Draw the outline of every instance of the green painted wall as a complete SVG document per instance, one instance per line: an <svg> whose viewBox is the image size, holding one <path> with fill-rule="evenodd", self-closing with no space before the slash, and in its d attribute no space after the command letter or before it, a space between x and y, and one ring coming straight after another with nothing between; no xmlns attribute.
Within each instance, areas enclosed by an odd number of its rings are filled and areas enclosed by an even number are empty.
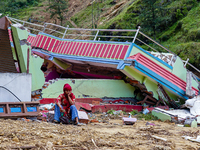
<svg viewBox="0 0 200 150"><path fill-rule="evenodd" d="M133 47L131 51L130 56L134 55L138 53L140 53L147 57L148 58L152 60L162 67L171 72L186 82L187 71L181 59L179 58L181 57L177 57L177 58L175 62L172 70L163 64L156 60L152 57L148 55L142 51L137 48L138 47L133 46ZM197 86L198 88L198 83L193 79L192 80L192 86L198 89ZM134 75L134 78L135 76L137 80L138 76L139 75ZM140 82L142 81L140 80L139 80ZM139 79L141 78L140 76Z"/></svg>
<svg viewBox="0 0 200 150"><path fill-rule="evenodd" d="M44 61L44 60L39 57L35 57L31 55L30 54L29 69L29 73L32 74L32 91L34 91L40 89L41 89L44 84L45 81L44 74L40 69L40 68L42 65Z"/></svg>
<svg viewBox="0 0 200 150"><path fill-rule="evenodd" d="M153 81L146 77L145 78L143 83L145 84L145 85L148 91L152 91L153 93L153 97L157 99L158 99L158 95L156 91L158 89L157 82Z"/></svg>
<svg viewBox="0 0 200 150"><path fill-rule="evenodd" d="M181 59L179 58L181 57L177 57L177 58L175 62L172 70L152 57L148 55L136 47L134 45L131 51L130 56L134 55L138 53L140 53L147 57L148 58L152 60L162 67L171 72L175 75L182 79L182 80L186 82L187 71ZM142 79L141 81L142 76L135 72L137 71L129 71L129 74L136 79L142 83ZM198 84L193 78L192 81L192 86L196 88L197 89L198 89L197 86L198 88ZM154 85L152 86L147 84L147 88L150 89L151 89L151 88L155 90L155 86ZM173 99L174 97L178 98L172 94ZM128 70L126 71L130 70L130 68L125 70ZM156 97L157 94L154 92ZM149 82L151 81L147 82L147 83L151 83Z"/></svg>
<svg viewBox="0 0 200 150"><path fill-rule="evenodd" d="M157 82L146 76L142 73L138 71L136 73L136 69L134 68L135 67L125 66L124 70L121 72L123 72L129 77L133 79L133 78L137 80L141 83L143 83L146 87L148 91L152 91L153 93L154 98L158 99L158 94L156 90L158 89ZM183 98L180 97L176 95L171 91L167 91L170 89L168 89L163 86L170 97L172 99L176 101L178 101L178 99L183 101Z"/></svg>
<svg viewBox="0 0 200 150"><path fill-rule="evenodd" d="M177 57L177 59L174 65L172 72L174 74L186 82L187 72L186 68L185 68L183 63L181 59L179 58L181 57ZM197 90L198 88L198 84L192 77L192 86L196 88Z"/></svg>
<svg viewBox="0 0 200 150"><path fill-rule="evenodd" d="M158 119L160 119L162 121L166 121L167 120L171 121L171 116L164 113L158 112L157 112L153 110L152 113L152 115L158 117Z"/></svg>
<svg viewBox="0 0 200 150"><path fill-rule="evenodd" d="M157 99L158 99L158 95L156 91L158 87L157 86L157 82L156 82L145 76L144 75L144 74L138 71L136 72L135 68L133 67L127 66L126 65L124 69L127 73L127 74L130 78L132 77L137 80L142 84L142 83L145 84L146 87L148 91L152 91L153 92L153 96Z"/></svg>
<svg viewBox="0 0 200 150"><path fill-rule="evenodd" d="M82 98L86 97L83 95L87 95L89 97L94 98L113 97L111 98L128 97L134 97L134 93L133 93L135 89L134 87L127 83L126 83L122 80L95 79L75 79L73 84L71 79L61 79L50 85L45 89L43 89L42 93L43 93L42 97L45 98L57 98L59 94L63 93L63 85L66 83L70 84L72 87L72 91L75 95L78 98Z"/></svg>
<svg viewBox="0 0 200 150"><path fill-rule="evenodd" d="M131 78L133 77L135 79L141 83L143 82L144 76L140 73L133 68L135 67L125 66L124 71L121 71L125 73L126 71L127 74L126 75Z"/></svg>
<svg viewBox="0 0 200 150"><path fill-rule="evenodd" d="M172 73L174 74L183 80L186 81L186 77L187 73L186 69L184 68L184 64L183 63L179 57L177 57L176 61L173 67Z"/></svg>
<svg viewBox="0 0 200 150"><path fill-rule="evenodd" d="M20 68L21 68L22 73L26 73L27 71L27 49L30 48L31 50L31 47L26 45L27 44L21 45L20 44L20 40L26 39L28 38L28 34L27 30L23 30L17 27L11 26L12 31L14 40L14 43L16 47L16 50L18 55Z"/></svg>
<svg viewBox="0 0 200 150"><path fill-rule="evenodd" d="M11 46L13 57L13 59L17 61L17 58L16 53L13 46L12 48Z"/></svg>
<svg viewBox="0 0 200 150"><path fill-rule="evenodd" d="M40 69L41 65L42 65L44 60L39 57L37 57L37 58L31 55L31 47L26 45L27 44L21 45L20 44L20 40L27 39L29 34L27 30L23 30L17 27L11 26L12 32L13 30L13 35L16 48L16 50L18 55L19 61L19 65L20 63L22 73L26 73L27 71L27 67L28 47L29 49L29 73L33 74L32 75L32 87L31 91L35 91L36 90L41 89L44 84L45 80L43 72ZM13 54L13 55L16 60L16 55L15 51Z"/></svg>
<svg viewBox="0 0 200 150"><path fill-rule="evenodd" d="M65 70L71 66L71 65L68 64L63 62L56 58L55 59L54 57L52 62L58 66L60 67L58 68Z"/></svg>

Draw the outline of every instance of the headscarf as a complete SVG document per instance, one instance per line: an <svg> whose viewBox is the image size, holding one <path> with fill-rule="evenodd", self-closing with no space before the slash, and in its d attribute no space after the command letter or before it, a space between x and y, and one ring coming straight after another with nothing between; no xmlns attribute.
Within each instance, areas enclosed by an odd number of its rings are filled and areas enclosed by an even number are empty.
<svg viewBox="0 0 200 150"><path fill-rule="evenodd" d="M70 85L69 84L65 84L63 88L63 92L65 92L65 90L70 91L72 91L72 89Z"/></svg>

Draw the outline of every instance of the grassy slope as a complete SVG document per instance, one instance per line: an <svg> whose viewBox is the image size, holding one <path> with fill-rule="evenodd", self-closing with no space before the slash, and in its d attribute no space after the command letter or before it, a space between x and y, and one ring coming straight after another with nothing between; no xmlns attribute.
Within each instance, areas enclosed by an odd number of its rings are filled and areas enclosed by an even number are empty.
<svg viewBox="0 0 200 150"><path fill-rule="evenodd" d="M107 10L113 6L114 5L110 4L113 0L105 0L101 3L93 3L93 7L92 5L90 5L86 8L76 14L71 18L77 25L77 26L85 28L92 28L92 10L93 12L93 22L95 23L99 22L98 23L105 19L105 17L102 17L102 18L99 17L103 14L104 9L105 10ZM98 21L97 22L97 18L98 18L101 18ZM98 28L100 27L99 25Z"/></svg>
<svg viewBox="0 0 200 150"><path fill-rule="evenodd" d="M163 31L163 35L169 35L170 37L168 41L161 43L164 45L168 47L177 54L183 59L185 60L188 58L190 58L190 63L195 64L195 65L198 69L200 61L200 56L199 52L200 52L199 48L200 44L200 15L199 17L200 11L200 5L196 6L198 7L195 7L188 12L187 16L180 20L171 27L168 31L164 32Z"/></svg>
<svg viewBox="0 0 200 150"><path fill-rule="evenodd" d="M184 60L190 58L189 62L193 64L198 68L200 63L200 59L199 48L200 44L199 40L200 36L200 7L199 2L197 6L192 5L192 0L175 0L170 5L166 6L172 10L172 13L175 13L177 9L180 9L187 6L188 10L189 10L187 14L181 19L168 26L167 30L161 32L156 35L156 39L163 45L180 56ZM102 0L102 3L93 3L93 9L94 21L97 25L95 26L98 28L102 28L135 29L137 25L141 22L139 15L142 10L140 10L141 0L127 0L122 10L121 10L115 15L108 20L106 20L107 16L105 15L112 7L113 9L114 4L110 3L114 0ZM20 12L18 18L25 20L32 15L37 19L43 21L48 21L49 15L45 8L48 4L47 0L45 0L36 7L32 7L24 9ZM78 27L87 28L92 28L92 5L88 5L88 6L75 14L71 19ZM141 31L153 38L152 33L142 28ZM65 25L69 24L69 22L65 22ZM49 22L53 22L52 20ZM72 25L69 26L72 27Z"/></svg>
<svg viewBox="0 0 200 150"><path fill-rule="evenodd" d="M166 7L170 7L173 11L174 8L174 10L182 8L187 5L187 7L192 10L189 10L186 16L180 20L179 20L170 26L169 26L168 30L164 31L160 32L162 33L157 34L157 41L158 41L167 48L179 55L183 60L190 58L189 62L196 66L198 68L199 68L200 60L200 52L199 48L200 44L200 15L199 17L200 11L200 5L194 6L187 4L189 2L185 0L175 1ZM138 16L137 13L140 12L138 5L141 5L140 0L135 0L132 4L127 7L125 7L121 13L104 24L103 28L110 28L114 26L116 28L130 29L131 28L135 29L136 26L140 21ZM160 39L166 35L168 40L163 42ZM145 34L152 34L147 31L145 31ZM143 31L143 29L140 30Z"/></svg>

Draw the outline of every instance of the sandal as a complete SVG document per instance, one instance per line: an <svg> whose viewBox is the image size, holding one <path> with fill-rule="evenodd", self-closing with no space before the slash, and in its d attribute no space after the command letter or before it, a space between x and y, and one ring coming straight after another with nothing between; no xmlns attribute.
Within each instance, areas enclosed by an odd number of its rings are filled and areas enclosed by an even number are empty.
<svg viewBox="0 0 200 150"><path fill-rule="evenodd" d="M59 124L57 123L61 123L59 121L55 120L53 120L53 122Z"/></svg>

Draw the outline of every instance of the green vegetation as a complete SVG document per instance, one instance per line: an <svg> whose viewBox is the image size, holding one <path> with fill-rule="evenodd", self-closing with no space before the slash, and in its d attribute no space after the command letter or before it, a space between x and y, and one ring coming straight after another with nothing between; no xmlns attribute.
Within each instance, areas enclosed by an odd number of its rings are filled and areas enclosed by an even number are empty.
<svg viewBox="0 0 200 150"><path fill-rule="evenodd" d="M66 0L49 0L49 7L47 9L50 13L50 15L51 13L50 18L54 18L52 17L57 16L57 17L60 21L62 26L63 24L64 16L64 12L65 14L68 10L68 5Z"/></svg>
<svg viewBox="0 0 200 150"><path fill-rule="evenodd" d="M17 13L22 9L27 7L30 6L37 6L40 1L41 0L1 0L0 3L0 13L3 13L3 15L7 15L12 16L14 17L18 15Z"/></svg>
<svg viewBox="0 0 200 150"><path fill-rule="evenodd" d="M96 28L119 29L135 29L139 26L141 27L140 31L141 31L181 57L184 60L190 58L189 62L199 69L200 65L200 56L199 52L200 38L200 5L198 0L130 0L126 2L121 0L116 4L116 0L96 0L92 3L88 4L80 11L77 11L70 19L75 23L77 27L84 28ZM48 14L47 8L52 11L47 15L49 19L55 15L61 22L65 26L70 23L70 27L73 27L69 21L65 20L67 13L66 13L68 5L59 5L59 3L55 4L55 7L52 7L55 0L0 0L0 13L9 14L10 16L25 20L28 20L32 14L40 21L45 21L46 17L39 13L43 10L44 13ZM145 41L139 34L138 38L144 41L148 44L156 49L161 50L149 41ZM134 33L119 33L115 32L113 35L125 35L134 36ZM143 49L151 50L145 46L136 40L136 44L140 45ZM67 2L67 0L59 0L59 2ZM124 39L124 41L133 41L130 39ZM54 16L53 23L57 23ZM102 35L111 33L99 33ZM119 40L110 38L108 40Z"/></svg>
<svg viewBox="0 0 200 150"><path fill-rule="evenodd" d="M107 114L116 115L126 114L126 112L122 111L117 111L110 109L112 110L108 110L107 113Z"/></svg>
<svg viewBox="0 0 200 150"><path fill-rule="evenodd" d="M109 110L108 109L107 114L111 114L114 115L115 110Z"/></svg>
<svg viewBox="0 0 200 150"><path fill-rule="evenodd" d="M139 120L145 119L146 120L158 120L158 118L154 116L150 113L146 114L141 113L143 112L138 112L137 110L133 110L129 113L133 116L134 116ZM107 113L108 114L115 115L113 116L119 115L123 115L121 114L128 115L128 113L123 111L108 110Z"/></svg>
<svg viewBox="0 0 200 150"><path fill-rule="evenodd" d="M154 116L150 113L146 114L141 113L143 112L139 112L136 110L132 110L130 113L130 114L135 116L138 120L142 120L144 118L146 120L158 120L158 118Z"/></svg>
<svg viewBox="0 0 200 150"><path fill-rule="evenodd" d="M103 14L103 10L106 10L112 7L113 5L113 0L101 0L97 1L97 0L96 1L92 3L85 8L81 11L73 16L71 19L72 20L75 22L77 26L82 26L84 28L95 28L99 27L99 21L104 19L106 17L101 16L101 17L99 16Z"/></svg>

